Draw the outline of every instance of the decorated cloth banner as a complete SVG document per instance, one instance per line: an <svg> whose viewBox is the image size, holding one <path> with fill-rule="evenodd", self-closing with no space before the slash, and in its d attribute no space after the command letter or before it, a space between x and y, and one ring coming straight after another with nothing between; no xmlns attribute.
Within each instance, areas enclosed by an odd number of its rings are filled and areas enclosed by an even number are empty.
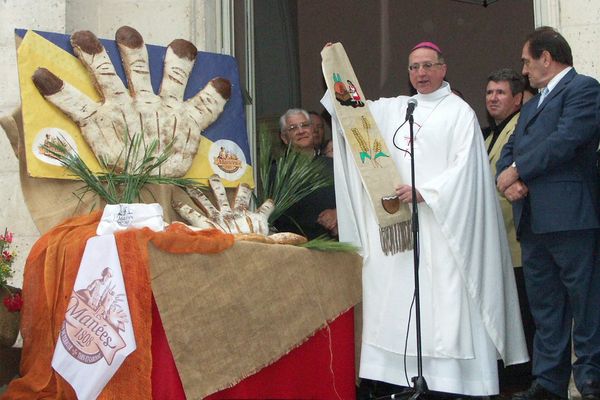
<svg viewBox="0 0 600 400"><path fill-rule="evenodd" d="M61 139L76 151L89 168L95 173L103 172L100 164L75 123L58 109L44 99L33 83L32 76L39 67L46 68L94 101L99 101L99 95L89 74L79 60L74 56L69 35L54 33L16 29L18 66L28 174L33 177L40 177L64 179L74 179L56 159L44 152L43 144ZM225 186L234 187L243 182L253 187L254 181L247 135L243 100L236 60L230 56L199 51L185 88L184 101L194 96L213 78L222 77L231 82L231 95L218 119L203 132L198 151L185 177L205 182L211 175L218 174L223 180ZM163 74L166 47L147 44L148 58L151 82L154 92L158 94ZM119 77L127 85L126 79L116 42L112 40L100 39Z"/></svg>
<svg viewBox="0 0 600 400"><path fill-rule="evenodd" d="M110 234L90 238L87 243L57 342L51 366L73 387L79 399L95 399L122 364L127 356L136 349L136 344L130 311L117 248L114 235Z"/></svg>
<svg viewBox="0 0 600 400"><path fill-rule="evenodd" d="M381 246L385 254L402 252L412 248L411 214L408 206L397 198L390 183L400 183L401 179L387 147L371 114L364 102L365 98L351 64L341 43L336 43L325 47L321 53L323 74L334 105L336 116L341 126L346 141L350 147L363 184L375 212L380 230Z"/></svg>

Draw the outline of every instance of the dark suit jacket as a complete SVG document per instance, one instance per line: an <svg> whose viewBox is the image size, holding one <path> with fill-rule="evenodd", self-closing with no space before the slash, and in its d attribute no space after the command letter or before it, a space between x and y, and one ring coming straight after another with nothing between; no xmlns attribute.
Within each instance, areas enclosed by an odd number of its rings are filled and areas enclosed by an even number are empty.
<svg viewBox="0 0 600 400"><path fill-rule="evenodd" d="M497 165L497 175L515 161L520 177L530 190L525 199L513 202L514 221L518 233L522 222L524 206L528 201L530 211L529 222L533 233L542 233L595 228L600 227L599 190L596 155L600 134L598 114L600 86L595 79L579 74L573 69L563 77L538 108L539 94L533 98L523 106L515 131L503 149Z"/></svg>

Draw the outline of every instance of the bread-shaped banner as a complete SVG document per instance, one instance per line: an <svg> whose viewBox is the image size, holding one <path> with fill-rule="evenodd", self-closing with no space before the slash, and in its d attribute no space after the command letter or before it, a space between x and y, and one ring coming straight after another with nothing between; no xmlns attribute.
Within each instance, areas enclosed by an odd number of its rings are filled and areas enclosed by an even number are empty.
<svg viewBox="0 0 600 400"><path fill-rule="evenodd" d="M231 93L231 83L223 78L214 78L194 96L184 101L184 92L198 51L192 43L178 38L169 44L165 56L163 77L158 96L154 93L151 84L147 50L141 35L132 27L124 26L117 30L116 39L128 83L127 89L121 81L105 49L95 35L88 31L77 31L70 37L74 52L90 73L101 96L99 103L94 101L46 69L40 67L33 75L33 82L43 96L67 115L80 127L83 136L100 162L119 171L124 171L127 154L135 135L142 135L143 140L137 154L130 155L130 159L140 162L143 156L155 156L163 153L167 147L171 145L171 153L168 159L155 174L170 177L181 177L188 171L198 150L202 132L219 117ZM154 154L143 154L153 141L159 141ZM135 162L129 169L134 170Z"/></svg>

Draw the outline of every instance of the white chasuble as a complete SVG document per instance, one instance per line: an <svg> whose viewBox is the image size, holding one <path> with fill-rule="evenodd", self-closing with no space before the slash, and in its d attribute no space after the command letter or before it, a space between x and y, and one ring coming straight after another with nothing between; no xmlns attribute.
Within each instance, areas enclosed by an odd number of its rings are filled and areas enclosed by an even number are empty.
<svg viewBox="0 0 600 400"><path fill-rule="evenodd" d="M414 113L415 186L425 200L419 204L420 248L420 278L423 373L430 390L475 395L498 394L497 358L502 358L507 365L528 361L512 266L505 232L480 128L474 112L462 99L451 93L449 84L444 82L441 88L430 94L413 96L419 101ZM363 328L360 376L406 386L412 386L406 379L417 375L414 308L411 313L414 289L413 252L409 251L385 256L380 247L377 223L348 148L340 131L334 114L333 127L335 184L340 241L353 243L361 247L364 260L363 277ZM411 182L409 126L405 121L408 96L366 102L404 182ZM327 93L322 102L329 112L334 111ZM403 368L406 353L407 371ZM408 345L405 352L405 341L408 335Z"/></svg>

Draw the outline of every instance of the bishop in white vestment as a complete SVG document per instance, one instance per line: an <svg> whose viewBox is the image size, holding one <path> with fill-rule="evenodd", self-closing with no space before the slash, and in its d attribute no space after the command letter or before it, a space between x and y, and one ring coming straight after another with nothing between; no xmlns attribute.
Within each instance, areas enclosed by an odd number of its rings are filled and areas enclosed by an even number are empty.
<svg viewBox="0 0 600 400"><path fill-rule="evenodd" d="M437 45L428 42L416 45L409 57L410 80L418 92L414 97L418 102L414 115L414 134L415 170L420 232L420 286L423 374L430 390L478 396L498 394L497 358L507 365L528 361L510 255L502 218L479 125L474 112L462 99L452 93L450 86L444 79L446 66ZM329 93L321 100L333 117L334 163L339 235L341 241L353 243L361 247L364 260L363 277L363 333L359 376L405 386L413 386L406 378L417 376L416 342L413 299L414 289L413 252L409 251L385 255L381 248L378 223L351 153L339 126ZM367 102L402 179L402 184L391 182L402 201L409 202L411 178L409 124L404 122L409 96L401 96Z"/></svg>

